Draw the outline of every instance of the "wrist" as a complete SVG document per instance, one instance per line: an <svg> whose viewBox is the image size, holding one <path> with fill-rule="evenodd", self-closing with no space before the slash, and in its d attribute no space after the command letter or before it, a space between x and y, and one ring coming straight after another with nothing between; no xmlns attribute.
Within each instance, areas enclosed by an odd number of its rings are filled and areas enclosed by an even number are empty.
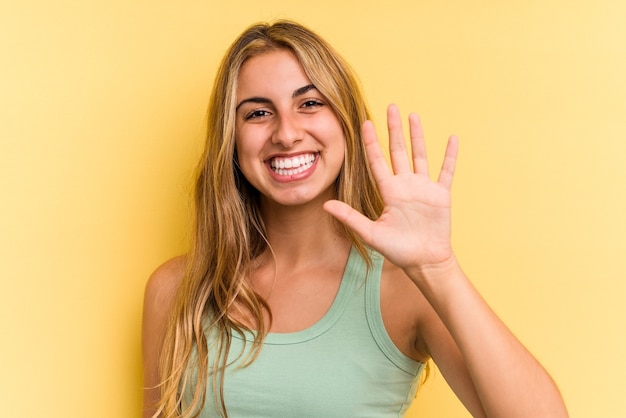
<svg viewBox="0 0 626 418"><path fill-rule="evenodd" d="M454 253L451 253L451 255L440 262L423 264L405 269L406 274L417 284L438 283L442 283L457 275L462 270Z"/></svg>

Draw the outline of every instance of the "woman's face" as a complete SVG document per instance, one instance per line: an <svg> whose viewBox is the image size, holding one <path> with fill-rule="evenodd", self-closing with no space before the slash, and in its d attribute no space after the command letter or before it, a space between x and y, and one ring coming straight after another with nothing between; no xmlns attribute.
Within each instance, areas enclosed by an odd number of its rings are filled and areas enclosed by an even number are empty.
<svg viewBox="0 0 626 418"><path fill-rule="evenodd" d="M277 49L248 59L242 67L238 78L236 122L236 150L240 169L246 178L261 194L264 200L283 205L302 205L318 199L324 201L333 198L335 181L343 164L345 152L345 140L341 124L325 97L318 91L308 78L299 62L291 51Z"/></svg>

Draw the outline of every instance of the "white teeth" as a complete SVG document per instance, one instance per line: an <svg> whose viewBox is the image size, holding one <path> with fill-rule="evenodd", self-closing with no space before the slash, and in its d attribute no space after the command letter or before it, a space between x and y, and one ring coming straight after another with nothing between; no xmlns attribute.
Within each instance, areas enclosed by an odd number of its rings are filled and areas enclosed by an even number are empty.
<svg viewBox="0 0 626 418"><path fill-rule="evenodd" d="M298 174L310 168L315 160L315 154L306 154L291 158L275 158L271 160L270 165L275 172L281 175L291 175Z"/></svg>

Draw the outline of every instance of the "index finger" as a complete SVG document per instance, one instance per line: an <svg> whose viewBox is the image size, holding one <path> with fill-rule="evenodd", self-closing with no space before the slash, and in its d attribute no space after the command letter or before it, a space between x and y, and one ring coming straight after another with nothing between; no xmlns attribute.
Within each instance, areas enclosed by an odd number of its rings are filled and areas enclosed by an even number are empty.
<svg viewBox="0 0 626 418"><path fill-rule="evenodd" d="M364 122L362 128L362 132L367 158L375 180L379 183L391 175L391 171L383 153L377 137L373 123L369 120Z"/></svg>

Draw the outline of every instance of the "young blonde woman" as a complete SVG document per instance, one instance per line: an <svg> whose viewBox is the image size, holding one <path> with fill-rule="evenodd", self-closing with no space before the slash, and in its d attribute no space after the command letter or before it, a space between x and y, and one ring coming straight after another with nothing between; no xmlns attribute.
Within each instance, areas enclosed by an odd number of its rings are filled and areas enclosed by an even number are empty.
<svg viewBox="0 0 626 418"><path fill-rule="evenodd" d="M420 120L413 113L409 117L411 151L406 149L398 108L388 107L389 146L392 168L386 164L359 88L348 66L327 43L301 25L283 21L270 25L260 24L247 29L232 45L220 66L210 101L208 135L195 189L195 239L189 255L166 262L150 277L145 294L143 341L145 381L144 417L402 417L413 399L425 363L432 358L467 409L475 417L567 417L560 394L548 374L483 301L460 267L450 245L450 192L459 142L451 136L437 182L430 181Z"/></svg>

